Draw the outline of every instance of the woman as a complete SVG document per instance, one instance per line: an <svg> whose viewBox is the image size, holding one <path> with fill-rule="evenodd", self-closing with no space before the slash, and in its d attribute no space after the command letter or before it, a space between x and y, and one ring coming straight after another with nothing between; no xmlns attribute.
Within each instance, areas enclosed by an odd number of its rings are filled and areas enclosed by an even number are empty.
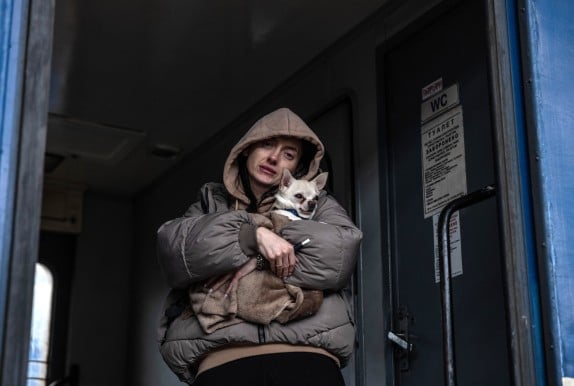
<svg viewBox="0 0 574 386"><path fill-rule="evenodd" d="M199 201L192 205L183 217L164 223L158 231L158 257L171 289L160 327L160 351L165 361L181 380L193 385L344 385L339 368L345 365L353 350L354 338L354 325L348 294L343 290L352 275L362 234L335 200L324 192L320 195L317 210L312 220L292 222L283 227L279 236L265 227L257 227L256 216L269 211L273 204L275 191L285 167L297 178L311 179L317 174L324 149L320 140L300 118L288 109L282 108L261 118L232 149L224 166L224 184L210 183L202 187ZM204 333L196 319L188 310L181 312L180 304L187 302L187 287L199 283L211 284L221 277L228 278L258 256L265 258L273 272L287 283L306 288L324 291L324 300L318 312L310 317L284 324L260 325L244 322L219 329L211 334ZM295 254L293 245L307 238L312 240Z"/></svg>

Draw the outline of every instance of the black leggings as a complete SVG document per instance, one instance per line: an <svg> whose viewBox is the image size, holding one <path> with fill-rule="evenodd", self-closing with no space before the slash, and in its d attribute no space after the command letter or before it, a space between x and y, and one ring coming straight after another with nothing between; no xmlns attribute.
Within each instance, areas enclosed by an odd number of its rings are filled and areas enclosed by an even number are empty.
<svg viewBox="0 0 574 386"><path fill-rule="evenodd" d="M261 355L235 360L205 371L200 374L193 386L345 386L344 380L338 367L332 359L324 355L315 353L282 353Z"/></svg>

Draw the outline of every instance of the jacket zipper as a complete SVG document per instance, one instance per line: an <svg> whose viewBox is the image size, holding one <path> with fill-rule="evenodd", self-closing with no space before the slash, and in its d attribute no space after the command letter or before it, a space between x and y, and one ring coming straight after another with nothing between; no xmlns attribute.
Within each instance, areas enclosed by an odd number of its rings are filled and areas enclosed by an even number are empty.
<svg viewBox="0 0 574 386"><path fill-rule="evenodd" d="M258 325L258 333L259 343L262 344L266 343L266 339L264 327L263 325Z"/></svg>

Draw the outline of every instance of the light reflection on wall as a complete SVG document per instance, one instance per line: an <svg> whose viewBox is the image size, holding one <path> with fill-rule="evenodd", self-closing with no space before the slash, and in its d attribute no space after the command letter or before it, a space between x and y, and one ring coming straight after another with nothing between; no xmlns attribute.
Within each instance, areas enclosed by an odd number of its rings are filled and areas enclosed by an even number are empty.
<svg viewBox="0 0 574 386"><path fill-rule="evenodd" d="M53 277L48 268L41 264L36 264L32 319L32 325L30 345L27 386L46 386L47 365L49 349L53 285Z"/></svg>

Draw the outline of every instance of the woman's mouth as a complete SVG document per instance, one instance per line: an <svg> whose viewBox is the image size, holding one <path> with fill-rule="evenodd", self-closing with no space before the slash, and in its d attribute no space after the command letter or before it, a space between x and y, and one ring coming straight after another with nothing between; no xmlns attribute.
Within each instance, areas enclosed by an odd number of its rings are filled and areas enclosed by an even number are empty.
<svg viewBox="0 0 574 386"><path fill-rule="evenodd" d="M265 174L270 176L273 177L277 174L275 170L273 168L261 165L260 167L260 171Z"/></svg>

